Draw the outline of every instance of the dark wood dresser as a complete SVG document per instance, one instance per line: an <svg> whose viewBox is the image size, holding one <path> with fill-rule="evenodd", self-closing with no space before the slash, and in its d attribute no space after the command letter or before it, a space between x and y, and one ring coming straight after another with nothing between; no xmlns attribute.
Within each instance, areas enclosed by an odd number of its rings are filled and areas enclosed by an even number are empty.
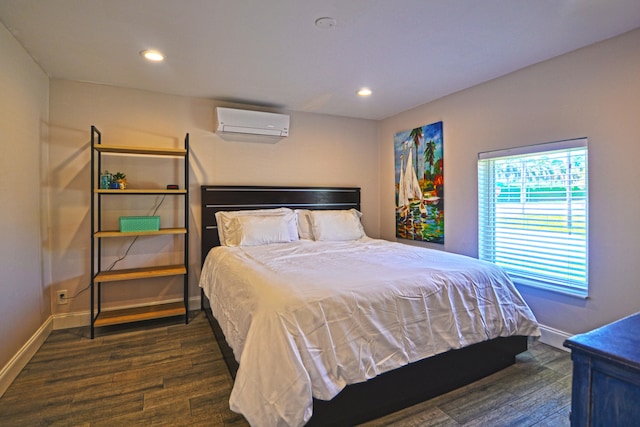
<svg viewBox="0 0 640 427"><path fill-rule="evenodd" d="M571 420L571 426L640 426L640 312L610 324L586 333L574 336L564 342L564 346L572 350L573 369Z"/></svg>

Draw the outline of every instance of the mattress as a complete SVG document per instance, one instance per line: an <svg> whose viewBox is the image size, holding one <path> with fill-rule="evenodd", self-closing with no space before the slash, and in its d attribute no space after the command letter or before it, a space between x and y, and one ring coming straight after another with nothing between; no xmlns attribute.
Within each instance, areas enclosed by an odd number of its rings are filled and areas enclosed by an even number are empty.
<svg viewBox="0 0 640 427"><path fill-rule="evenodd" d="M239 365L229 404L232 411L242 413L253 426L303 425L312 416L312 398L330 400L347 385L360 382L421 359L490 339L515 335L539 336L540 332L535 318L507 275L496 265L465 256L366 237L355 241L299 241L244 247L215 247L208 254L201 275L200 283Z"/></svg>

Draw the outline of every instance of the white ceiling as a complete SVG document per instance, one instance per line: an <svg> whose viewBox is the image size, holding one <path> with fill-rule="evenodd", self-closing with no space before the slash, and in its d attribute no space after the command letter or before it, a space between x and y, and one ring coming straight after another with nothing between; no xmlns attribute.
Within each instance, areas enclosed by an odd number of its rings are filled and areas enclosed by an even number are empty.
<svg viewBox="0 0 640 427"><path fill-rule="evenodd" d="M268 107L370 119L382 119L430 101L527 66L640 27L640 0L0 0L0 20L52 78L84 81ZM138 53L151 47L160 50L168 57L163 64L146 63ZM338 24L330 29L317 28L313 23L320 17L333 17ZM359 98L354 92L363 85L374 90L371 98Z"/></svg>

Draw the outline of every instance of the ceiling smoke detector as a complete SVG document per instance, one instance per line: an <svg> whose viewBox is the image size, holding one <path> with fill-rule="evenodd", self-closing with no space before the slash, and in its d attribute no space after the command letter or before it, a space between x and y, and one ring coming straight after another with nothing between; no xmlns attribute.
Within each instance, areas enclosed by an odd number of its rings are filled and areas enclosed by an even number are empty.
<svg viewBox="0 0 640 427"><path fill-rule="evenodd" d="M321 29L330 29L336 26L337 22L336 19L329 17L320 17L322 18L318 18L315 22L316 27L317 27Z"/></svg>

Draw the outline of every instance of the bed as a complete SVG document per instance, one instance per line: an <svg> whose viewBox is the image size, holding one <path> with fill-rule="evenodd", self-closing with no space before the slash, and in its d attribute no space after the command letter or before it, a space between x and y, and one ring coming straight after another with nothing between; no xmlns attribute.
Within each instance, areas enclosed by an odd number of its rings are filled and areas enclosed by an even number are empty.
<svg viewBox="0 0 640 427"><path fill-rule="evenodd" d="M494 266L461 256L360 236L352 224L359 224L360 188L328 187L202 186L202 303L235 384L230 399L231 409L244 415L252 425L356 425L460 387L513 364L517 354L527 349L528 336L539 336L539 325L505 274ZM235 233L228 224L243 224L245 232L256 224L276 230L282 221L270 215L277 209L290 220L292 213L298 223L303 223L301 212L308 216L318 240L288 239L288 224L265 238L260 231L258 240L229 240ZM410 264L421 265L435 258L438 265L419 274L437 278L428 290L408 284L416 274L407 270ZM225 245L221 245L216 215L225 224L222 235ZM350 224L335 232L338 219ZM224 212L247 213L227 219ZM255 212L266 209L265 217L255 217ZM368 273L355 273L358 264ZM473 286L464 285L472 276ZM356 235L341 239L353 230ZM309 230L297 230L300 237ZM493 304L496 314L487 310ZM451 306L450 313L440 310ZM316 272L313 265L323 266Z"/></svg>

